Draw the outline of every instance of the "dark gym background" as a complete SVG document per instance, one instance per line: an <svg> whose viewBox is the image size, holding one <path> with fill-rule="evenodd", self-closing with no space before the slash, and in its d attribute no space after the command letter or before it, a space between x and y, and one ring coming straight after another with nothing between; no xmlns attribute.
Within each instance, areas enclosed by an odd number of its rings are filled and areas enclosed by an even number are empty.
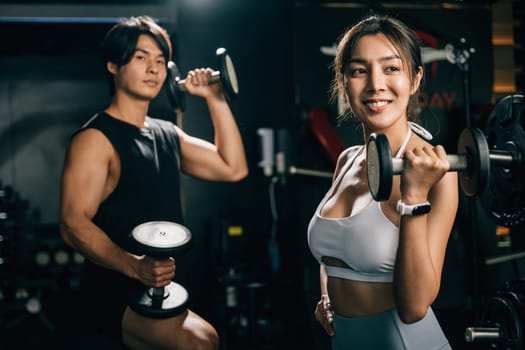
<svg viewBox="0 0 525 350"><path fill-rule="evenodd" d="M336 102L329 102L330 48L347 26L371 10L382 9L401 18L419 32L428 46L436 49L465 40L476 51L468 58L468 69L442 60L425 64L426 78L422 123L435 135L435 140L454 153L459 132L468 124L482 127L497 98L512 93L523 93L523 33L524 9L517 1L347 1L333 2L318 0L91 0L1 0L0 5L0 194L1 199L0 274L0 349L72 348L91 338L90 330L74 327L77 282L83 259L63 246L57 230L59 179L65 147L71 132L108 103L102 63L98 60L98 44L107 29L121 17L146 14L156 18L172 35L176 61L184 76L190 68L205 66L216 68L215 48L226 47L234 62L241 92L231 105L242 133L251 174L238 184L210 183L184 177L186 221L195 242L191 251L177 259L177 280L190 291L191 307L208 319L219 329L223 349L328 349L329 339L311 317L319 295L318 268L306 245L306 227L313 212L330 183L326 177L300 175L265 176L259 164L262 151L257 131L263 127L276 130L277 150L285 153L288 165L331 173L334 165L327 151L338 143L348 146L363 141L358 129L349 122L338 125ZM463 341L464 328L477 322L485 300L506 281L522 277L523 270L520 259L487 266L486 258L524 249L522 238L495 225L474 200L463 198L449 243L441 291L434 308L455 350L471 348ZM189 96L182 120L186 131L209 140L214 136L203 101ZM151 104L150 115L176 121L164 93ZM322 146L316 130L332 136L328 145ZM512 43L494 41L506 29ZM278 247L276 260L270 260L269 246ZM469 83L470 95L464 96L465 80ZM471 111L467 119L465 101L470 101ZM271 244L271 233L275 231L277 244Z"/></svg>

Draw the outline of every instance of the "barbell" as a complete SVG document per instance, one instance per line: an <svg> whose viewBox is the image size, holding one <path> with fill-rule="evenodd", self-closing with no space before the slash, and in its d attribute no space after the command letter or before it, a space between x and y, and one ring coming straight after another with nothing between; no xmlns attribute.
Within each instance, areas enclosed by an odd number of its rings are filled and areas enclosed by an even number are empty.
<svg viewBox="0 0 525 350"><path fill-rule="evenodd" d="M488 144L482 131L477 128L467 128L462 131L458 143L458 154L448 154L447 158L450 165L449 171L458 171L461 186L466 195L473 196L481 193L487 185L492 165L509 168L521 162L521 157L515 152L497 149L489 150ZM405 162L403 158L392 158L389 144L385 135L372 133L368 139L367 148L367 166L369 189L375 201L383 201L390 197L392 182L392 176L402 173Z"/></svg>
<svg viewBox="0 0 525 350"><path fill-rule="evenodd" d="M222 84L224 95L230 100L237 96L239 88L236 74L232 59L225 48L218 48L216 51L216 57L218 58L219 70L213 71L209 83L213 84L220 83ZM186 80L182 79L180 71L175 62L169 61L167 65L168 73L165 83L169 102L171 106L174 110L180 109L181 111L185 111L185 94L186 90L185 86Z"/></svg>

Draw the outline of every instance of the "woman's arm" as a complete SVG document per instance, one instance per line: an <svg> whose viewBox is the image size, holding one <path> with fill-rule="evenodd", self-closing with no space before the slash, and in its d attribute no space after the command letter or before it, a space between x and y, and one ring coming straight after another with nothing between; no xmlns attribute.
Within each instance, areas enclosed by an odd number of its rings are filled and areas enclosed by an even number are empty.
<svg viewBox="0 0 525 350"><path fill-rule="evenodd" d="M435 154L429 151L407 151L406 156L409 169L407 173L402 175L401 186L401 199L407 204L414 204L429 201L431 205L431 210L428 214L413 216L401 216L400 221L399 243L394 274L394 287L396 306L401 319L407 323L416 322L425 316L429 306L433 303L439 292L446 249L448 241L455 219L458 206L458 189L457 172L445 172L448 168L448 163L444 149L439 146L434 148ZM433 161L420 163L421 158L426 159L428 154Z"/></svg>
<svg viewBox="0 0 525 350"><path fill-rule="evenodd" d="M321 295L320 299L316 305L316 308L314 312L314 316L316 320L320 323L325 330L330 336L334 335L333 322L333 315L332 313L330 299L327 292L327 277L325 269L323 263L320 266L320 287Z"/></svg>

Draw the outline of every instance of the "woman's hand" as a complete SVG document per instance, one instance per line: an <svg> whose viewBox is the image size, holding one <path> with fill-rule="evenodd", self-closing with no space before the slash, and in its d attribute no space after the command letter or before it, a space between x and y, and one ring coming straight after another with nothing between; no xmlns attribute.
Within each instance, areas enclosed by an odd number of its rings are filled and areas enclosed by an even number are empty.
<svg viewBox="0 0 525 350"><path fill-rule="evenodd" d="M332 336L334 335L333 322L333 314L331 308L331 304L328 295L322 295L321 300L317 303L316 308L314 312L315 319L320 323L327 333L328 335Z"/></svg>
<svg viewBox="0 0 525 350"><path fill-rule="evenodd" d="M419 198L425 200L429 192L433 185L440 181L449 168L449 164L446 153L443 146L439 145L434 147L430 146L425 146L406 151L404 155L405 164L401 180L401 191L403 199L410 198Z"/></svg>

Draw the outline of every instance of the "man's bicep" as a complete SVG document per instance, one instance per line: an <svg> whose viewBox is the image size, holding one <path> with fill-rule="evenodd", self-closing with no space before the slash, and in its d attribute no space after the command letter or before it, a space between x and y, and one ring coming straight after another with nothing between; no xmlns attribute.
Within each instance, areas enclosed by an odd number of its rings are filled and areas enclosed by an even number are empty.
<svg viewBox="0 0 525 350"><path fill-rule="evenodd" d="M215 145L203 139L191 136L179 130L179 139L181 155L181 170L186 174L209 180L217 170L217 165L222 161L218 155Z"/></svg>

